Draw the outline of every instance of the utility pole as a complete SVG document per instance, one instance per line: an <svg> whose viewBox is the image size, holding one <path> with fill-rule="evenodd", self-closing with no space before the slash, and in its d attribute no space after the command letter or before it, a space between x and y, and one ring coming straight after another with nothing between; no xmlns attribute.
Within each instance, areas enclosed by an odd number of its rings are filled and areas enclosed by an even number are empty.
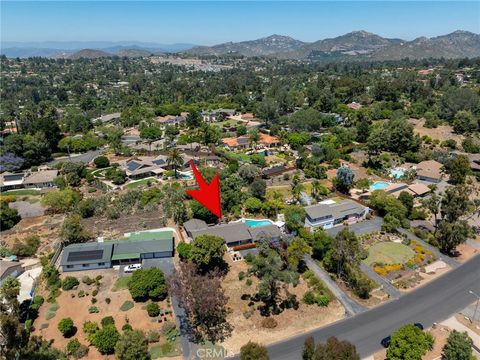
<svg viewBox="0 0 480 360"><path fill-rule="evenodd" d="M480 295L477 294L471 290L468 292L473 295L477 298L475 309L473 317L473 321L475 321L477 312L479 305L480 299Z"/></svg>

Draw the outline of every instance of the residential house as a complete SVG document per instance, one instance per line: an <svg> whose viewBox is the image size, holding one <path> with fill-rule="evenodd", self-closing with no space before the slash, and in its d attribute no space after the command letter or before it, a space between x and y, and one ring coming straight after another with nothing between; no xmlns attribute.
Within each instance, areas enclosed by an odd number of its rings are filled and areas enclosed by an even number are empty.
<svg viewBox="0 0 480 360"><path fill-rule="evenodd" d="M126 234L126 239L100 242L93 242L69 245L64 248L60 264L64 272L73 271L110 268L111 266L132 263L141 263L144 259L165 258L174 256L174 234L172 230L162 231L145 231Z"/></svg>
<svg viewBox="0 0 480 360"><path fill-rule="evenodd" d="M92 120L92 122L100 122L104 124L115 121L120 120L121 116L121 113L119 112L115 112L117 113L106 114Z"/></svg>
<svg viewBox="0 0 480 360"><path fill-rule="evenodd" d="M129 159L125 161L120 162L121 169L125 171L127 175L130 179L138 179L148 177L157 177L163 174L168 166L167 160L166 156L160 155L156 157L142 156Z"/></svg>
<svg viewBox="0 0 480 360"><path fill-rule="evenodd" d="M207 122L214 122L221 121L225 119L227 119L238 114L238 112L234 109L215 109L217 110L210 111L206 111L202 112L203 120Z"/></svg>
<svg viewBox="0 0 480 360"><path fill-rule="evenodd" d="M0 260L0 286L5 280L5 279L11 276L15 278L17 277L24 272L24 269L21 263L17 261L12 261Z"/></svg>
<svg viewBox="0 0 480 360"><path fill-rule="evenodd" d="M282 175L285 172L291 170L284 165L276 165L271 167L262 169L262 173L261 173L263 178L267 179Z"/></svg>
<svg viewBox="0 0 480 360"><path fill-rule="evenodd" d="M318 204L306 207L305 208L306 213L305 226L310 228L323 227L324 229L328 229L345 222L350 223L354 223L359 221L365 217L370 211L370 209L358 203L348 199L345 199L338 202L331 200L324 201Z"/></svg>
<svg viewBox="0 0 480 360"><path fill-rule="evenodd" d="M434 183L438 183L442 180L443 176L443 170L442 172L443 165L435 160L430 160L426 161L422 161L416 165L416 169L417 179L428 182Z"/></svg>
<svg viewBox="0 0 480 360"><path fill-rule="evenodd" d="M183 113L180 115L173 115L159 116L155 118L155 121L161 125L164 126L170 125L169 126L180 124L185 121L186 121L186 117L188 113Z"/></svg>
<svg viewBox="0 0 480 360"><path fill-rule="evenodd" d="M250 147L252 143L250 138L246 136L241 136L239 137L229 137L221 139L222 143L230 148L235 149L246 149ZM256 146L273 147L280 145L280 140L276 137L269 134L259 133L259 139Z"/></svg>
<svg viewBox="0 0 480 360"><path fill-rule="evenodd" d="M196 219L192 219L184 223L184 228L188 236L192 239L205 234L214 235L223 238L228 248L251 243L263 238L280 240L281 232L277 226L273 225L250 227L242 222L234 222L227 224L223 224L212 226L208 226L204 221Z"/></svg>
<svg viewBox="0 0 480 360"><path fill-rule="evenodd" d="M358 110L363 106L359 103L356 102L352 102L346 105L346 106L351 109L354 110Z"/></svg>
<svg viewBox="0 0 480 360"><path fill-rule="evenodd" d="M40 170L36 172L29 173L27 177L25 178L23 183L25 188L48 188L56 186L55 181L58 175L58 170Z"/></svg>
<svg viewBox="0 0 480 360"><path fill-rule="evenodd" d="M24 187L23 183L26 175L25 173L14 173L6 172L0 175L0 190L3 191L22 188Z"/></svg>

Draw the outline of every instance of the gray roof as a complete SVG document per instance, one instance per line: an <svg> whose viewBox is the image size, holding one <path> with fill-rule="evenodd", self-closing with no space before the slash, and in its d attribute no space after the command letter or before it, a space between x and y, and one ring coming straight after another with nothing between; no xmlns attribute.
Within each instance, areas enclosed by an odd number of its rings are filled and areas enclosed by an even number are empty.
<svg viewBox="0 0 480 360"><path fill-rule="evenodd" d="M111 261L113 247L113 243L97 242L90 242L88 243L74 244L66 246L63 251L61 261L61 266L69 265L88 264L92 263L109 262Z"/></svg>
<svg viewBox="0 0 480 360"><path fill-rule="evenodd" d="M8 269L19 267L17 268L22 269L23 268L21 263L17 261L10 261L0 260L0 278L4 278L2 277L10 270Z"/></svg>
<svg viewBox="0 0 480 360"><path fill-rule="evenodd" d="M111 241L114 245L113 250L113 255L124 254L137 253L144 254L142 253L165 252L172 252L174 248L173 239L163 239L141 240L129 240L125 240Z"/></svg>
<svg viewBox="0 0 480 360"><path fill-rule="evenodd" d="M233 223L214 226L203 229L190 231L194 239L199 236L206 234L215 235L223 238L226 243L230 243L246 241L253 239L246 224L239 222Z"/></svg>
<svg viewBox="0 0 480 360"><path fill-rule="evenodd" d="M280 229L275 225L264 225L266 226L261 226L251 227L248 229L254 241L257 241L263 237L278 239L280 239L281 235Z"/></svg>
<svg viewBox="0 0 480 360"><path fill-rule="evenodd" d="M189 232L193 231L207 228L208 226L206 222L202 220L198 219L192 219L187 221L183 224L183 225L186 231Z"/></svg>
<svg viewBox="0 0 480 360"><path fill-rule="evenodd" d="M365 210L364 206L351 200L345 199L337 203L331 204L318 204L306 207L305 209L307 216L311 219L328 218L332 218L336 219L343 218L350 215L354 215L361 214Z"/></svg>
<svg viewBox="0 0 480 360"><path fill-rule="evenodd" d="M24 183L27 184L37 184L53 182L58 175L58 170L40 170L40 171L29 174L25 179Z"/></svg>

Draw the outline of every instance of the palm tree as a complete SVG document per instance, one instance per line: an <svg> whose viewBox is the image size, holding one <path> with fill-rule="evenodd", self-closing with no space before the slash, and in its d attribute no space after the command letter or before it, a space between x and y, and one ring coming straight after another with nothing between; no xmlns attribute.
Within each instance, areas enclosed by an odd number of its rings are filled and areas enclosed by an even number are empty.
<svg viewBox="0 0 480 360"><path fill-rule="evenodd" d="M320 194L321 184L319 180L314 180L311 185L312 185L311 190L311 194L317 201L320 196Z"/></svg>
<svg viewBox="0 0 480 360"><path fill-rule="evenodd" d="M175 178L177 178L177 167L182 166L183 164L183 157L179 150L179 149L175 148L171 148L168 152L167 159L167 163L168 165L173 167L174 169L175 174Z"/></svg>

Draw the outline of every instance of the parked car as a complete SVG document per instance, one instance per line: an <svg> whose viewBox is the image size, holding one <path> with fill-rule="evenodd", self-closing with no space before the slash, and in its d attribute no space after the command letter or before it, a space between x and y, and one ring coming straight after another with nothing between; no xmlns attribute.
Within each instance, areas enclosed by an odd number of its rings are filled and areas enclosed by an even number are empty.
<svg viewBox="0 0 480 360"><path fill-rule="evenodd" d="M384 348L388 348L390 345L391 341L391 337L390 335L381 340L381 344ZM420 323L414 323L413 325L423 331L424 330L424 326Z"/></svg>
<svg viewBox="0 0 480 360"><path fill-rule="evenodd" d="M126 273L130 273L134 271L142 269L142 265L140 264L131 264L124 267L124 272Z"/></svg>

